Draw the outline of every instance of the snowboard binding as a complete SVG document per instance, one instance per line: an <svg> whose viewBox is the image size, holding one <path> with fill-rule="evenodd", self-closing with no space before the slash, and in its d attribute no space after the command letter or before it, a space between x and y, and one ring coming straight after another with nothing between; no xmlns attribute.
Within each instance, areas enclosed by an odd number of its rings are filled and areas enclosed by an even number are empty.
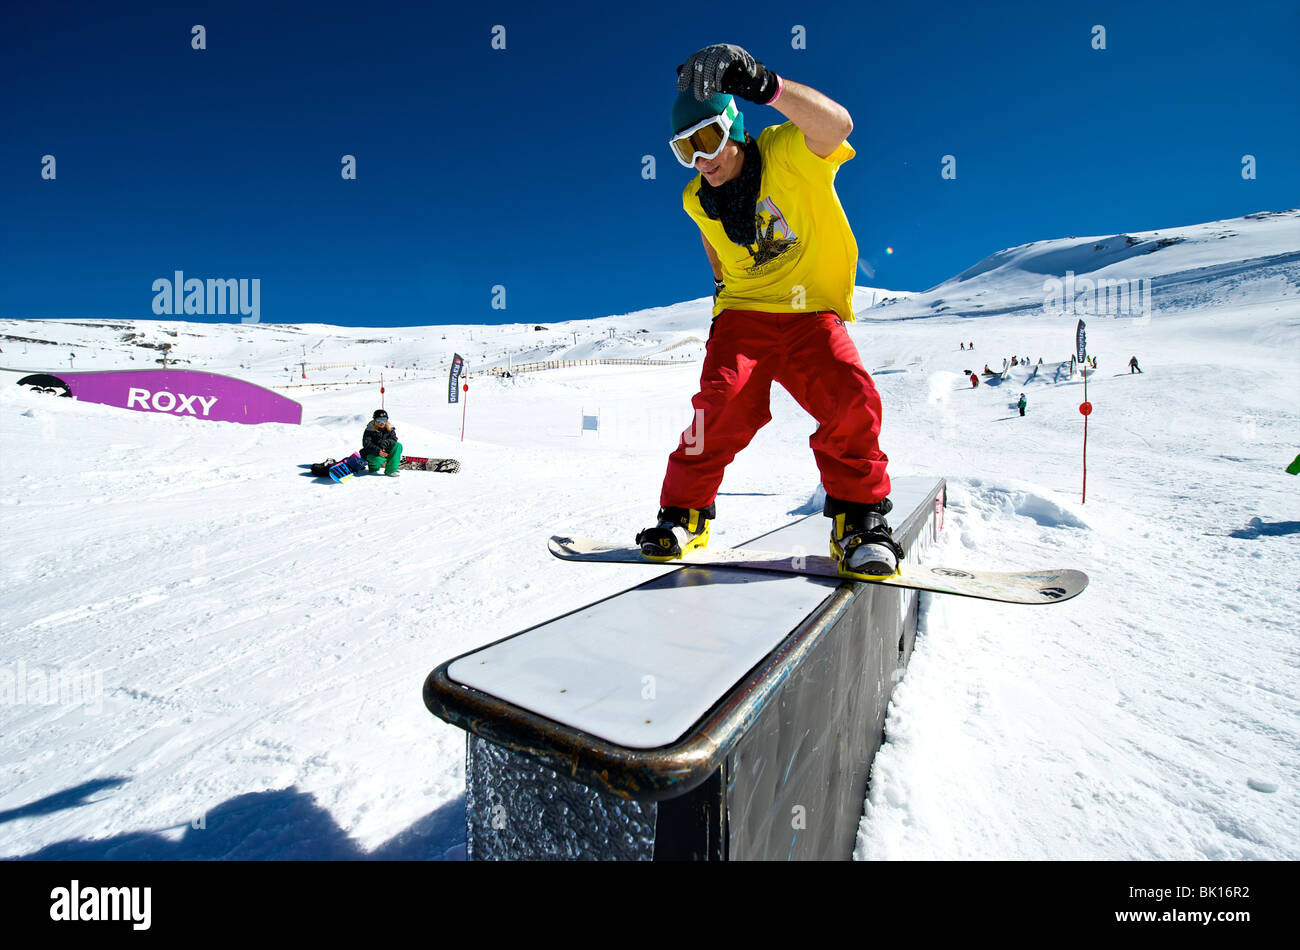
<svg viewBox="0 0 1300 950"><path fill-rule="evenodd" d="M711 505L704 509L688 509L672 507L661 508L658 515L658 524L637 534L636 541L644 557L650 560L663 562L680 558L686 553L706 546L712 520L715 516L715 506Z"/></svg>
<svg viewBox="0 0 1300 950"><path fill-rule="evenodd" d="M885 516L892 510L892 504L888 498L872 504L849 503L828 497L823 513L832 518L830 552L837 565L840 575L856 579L867 580L887 578L899 573L899 564L905 553L893 537Z"/></svg>

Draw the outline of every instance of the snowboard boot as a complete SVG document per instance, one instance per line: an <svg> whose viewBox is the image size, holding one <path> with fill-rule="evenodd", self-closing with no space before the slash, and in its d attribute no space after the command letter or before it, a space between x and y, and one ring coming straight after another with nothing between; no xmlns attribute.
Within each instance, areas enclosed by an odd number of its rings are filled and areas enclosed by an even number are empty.
<svg viewBox="0 0 1300 950"><path fill-rule="evenodd" d="M636 540L644 557L656 561L667 561L681 557L687 552L706 546L711 522L715 515L715 506L711 505L703 509L690 509L671 507L661 508L658 514L658 524L637 534Z"/></svg>
<svg viewBox="0 0 1300 950"><path fill-rule="evenodd" d="M833 519L830 543L831 554L841 575L862 579L875 579L891 576L898 572L898 564L904 552L892 537L892 532L885 517L893 507L888 498L872 504L844 502L828 497L823 513Z"/></svg>

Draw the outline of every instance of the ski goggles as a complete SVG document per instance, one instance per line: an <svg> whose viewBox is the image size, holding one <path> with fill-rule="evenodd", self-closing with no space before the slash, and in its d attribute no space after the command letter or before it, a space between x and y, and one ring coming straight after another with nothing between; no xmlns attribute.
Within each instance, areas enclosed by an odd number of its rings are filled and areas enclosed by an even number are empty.
<svg viewBox="0 0 1300 950"><path fill-rule="evenodd" d="M731 128L738 113L733 99L731 99L722 113L709 117L694 125L681 131L670 140L670 146L679 163L688 168L693 168L697 158L712 159L719 155L728 141Z"/></svg>

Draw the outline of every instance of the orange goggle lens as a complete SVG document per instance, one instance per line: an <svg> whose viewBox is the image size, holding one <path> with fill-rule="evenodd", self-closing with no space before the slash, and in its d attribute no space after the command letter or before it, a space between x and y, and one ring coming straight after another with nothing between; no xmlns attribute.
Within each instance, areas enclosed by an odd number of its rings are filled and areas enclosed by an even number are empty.
<svg viewBox="0 0 1300 950"><path fill-rule="evenodd" d="M693 167L697 157L712 159L720 153L726 143L728 130L724 129L721 121L715 120L671 141L674 153L680 163L687 167Z"/></svg>

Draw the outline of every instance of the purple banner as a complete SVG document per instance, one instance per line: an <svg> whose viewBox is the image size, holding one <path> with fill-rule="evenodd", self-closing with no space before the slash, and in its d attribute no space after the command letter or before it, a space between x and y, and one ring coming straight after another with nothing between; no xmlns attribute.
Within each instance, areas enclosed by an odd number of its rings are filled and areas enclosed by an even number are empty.
<svg viewBox="0 0 1300 950"><path fill-rule="evenodd" d="M19 385L28 385L85 401L141 411L191 417L204 420L254 424L270 422L300 424L302 413L300 404L272 391L236 378L192 370L125 370L121 371L63 372L31 375L19 380Z"/></svg>

